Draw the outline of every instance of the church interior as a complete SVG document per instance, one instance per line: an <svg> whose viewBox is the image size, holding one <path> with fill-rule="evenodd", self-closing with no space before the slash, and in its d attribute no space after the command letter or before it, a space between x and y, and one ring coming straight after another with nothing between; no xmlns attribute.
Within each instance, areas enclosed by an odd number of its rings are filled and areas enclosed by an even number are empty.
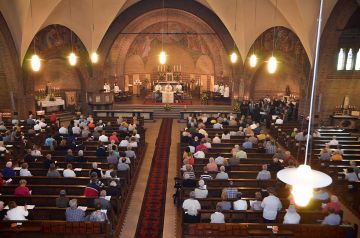
<svg viewBox="0 0 360 238"><path fill-rule="evenodd" d="M360 0L0 0L0 237L79 238L120 238L280 237L359 238L360 205Z"/></svg>

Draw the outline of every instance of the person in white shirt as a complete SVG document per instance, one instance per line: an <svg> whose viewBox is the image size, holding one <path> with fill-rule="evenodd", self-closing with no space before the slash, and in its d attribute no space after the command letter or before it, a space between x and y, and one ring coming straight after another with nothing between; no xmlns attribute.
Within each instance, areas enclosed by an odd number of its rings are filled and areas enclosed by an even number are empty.
<svg viewBox="0 0 360 238"><path fill-rule="evenodd" d="M39 124L42 129L46 127L48 125L45 123L45 119L41 119L39 122Z"/></svg>
<svg viewBox="0 0 360 238"><path fill-rule="evenodd" d="M204 113L201 117L203 123L206 123L208 119L208 116L205 114Z"/></svg>
<svg viewBox="0 0 360 238"><path fill-rule="evenodd" d="M224 89L224 95L223 93L224 98L229 98L230 96L230 89L228 85L226 85Z"/></svg>
<svg viewBox="0 0 360 238"><path fill-rule="evenodd" d="M225 217L223 213L222 214L222 209L221 205L217 205L216 210L217 211L212 214L211 213L210 220L211 220L210 223L215 223L219 224L221 223L225 223Z"/></svg>
<svg viewBox="0 0 360 238"><path fill-rule="evenodd" d="M258 126L254 120L250 126L251 129L253 130L257 128Z"/></svg>
<svg viewBox="0 0 360 238"><path fill-rule="evenodd" d="M154 90L157 91L162 91L162 87L159 83L155 86Z"/></svg>
<svg viewBox="0 0 360 238"><path fill-rule="evenodd" d="M205 136L208 136L208 133L205 131L207 130L205 130L202 128L198 130L199 133Z"/></svg>
<svg viewBox="0 0 360 238"><path fill-rule="evenodd" d="M72 126L72 133L76 135L80 135L81 133L81 129L78 124L75 124L73 128Z"/></svg>
<svg viewBox="0 0 360 238"><path fill-rule="evenodd" d="M216 84L214 86L214 91L216 94L219 90L219 86L220 85Z"/></svg>
<svg viewBox="0 0 360 238"><path fill-rule="evenodd" d="M228 131L224 131L224 133L222 135L221 139L224 140L230 140L231 137L229 132Z"/></svg>
<svg viewBox="0 0 360 238"><path fill-rule="evenodd" d="M116 84L118 83L114 83L114 93L117 94L120 92L120 89L118 85Z"/></svg>
<svg viewBox="0 0 360 238"><path fill-rule="evenodd" d="M26 218L28 215L29 214L26 206L22 207L23 206L17 206L16 202L14 201L10 201L8 205L9 206L9 210L7 212L5 219L8 220L12 221L23 220L27 220Z"/></svg>
<svg viewBox="0 0 360 238"><path fill-rule="evenodd" d="M67 170L66 168L63 172L63 176L65 179L65 177L67 178L76 177L76 175L72 168L72 164L67 164Z"/></svg>
<svg viewBox="0 0 360 238"><path fill-rule="evenodd" d="M208 191L205 184L204 180L200 179L198 183L199 185L199 186L197 189L196 187L194 191L195 195L195 198L207 198L208 194Z"/></svg>
<svg viewBox="0 0 360 238"><path fill-rule="evenodd" d="M263 164L265 165L262 165L262 170L260 171L259 172L256 179L259 180L270 180L271 178L271 173L267 170L268 168L267 169L267 164Z"/></svg>
<svg viewBox="0 0 360 238"><path fill-rule="evenodd" d="M192 210L197 210L197 211L201 209L201 205L199 201L195 199L195 193L193 190L192 193L191 191L189 195L190 197L188 199L184 200L182 207L186 213L187 210L194 209Z"/></svg>
<svg viewBox="0 0 360 238"><path fill-rule="evenodd" d="M124 139L120 141L119 146L120 147L128 147L129 145L129 137L125 137Z"/></svg>
<svg viewBox="0 0 360 238"><path fill-rule="evenodd" d="M61 126L59 130L59 134L68 134L68 129L66 127L62 126Z"/></svg>
<svg viewBox="0 0 360 238"><path fill-rule="evenodd" d="M217 133L213 139L212 138L212 143L217 143L217 144L221 143L221 140L218 134Z"/></svg>
<svg viewBox="0 0 360 238"><path fill-rule="evenodd" d="M207 148L211 148L212 147L211 144L211 139L207 137L205 137L204 140L205 140L204 144Z"/></svg>
<svg viewBox="0 0 360 238"><path fill-rule="evenodd" d="M109 140L108 136L106 136L105 132L102 132L102 134L99 138L99 141L104 142L109 142Z"/></svg>
<svg viewBox="0 0 360 238"><path fill-rule="evenodd" d="M131 137L130 140L129 144L127 145L130 147L138 147L138 144L135 137Z"/></svg>
<svg viewBox="0 0 360 238"><path fill-rule="evenodd" d="M284 217L283 224L299 224L301 218L299 214L298 214L294 205L290 205L288 209L285 210L287 211Z"/></svg>
<svg viewBox="0 0 360 238"><path fill-rule="evenodd" d="M41 129L41 125L40 127L39 122L38 122L35 124L33 129L36 131L40 131Z"/></svg>
<svg viewBox="0 0 360 238"><path fill-rule="evenodd" d="M28 165L27 163L23 163L20 170L19 175L20 176L25 176L23 177L28 176L32 176L31 172L28 170Z"/></svg>
<svg viewBox="0 0 360 238"><path fill-rule="evenodd" d="M213 125L213 129L223 129L223 125L218 122Z"/></svg>
<svg viewBox="0 0 360 238"><path fill-rule="evenodd" d="M182 86L179 82L175 87L175 90L179 92L182 92Z"/></svg>
<svg viewBox="0 0 360 238"><path fill-rule="evenodd" d="M274 189L272 188L268 188L267 190L269 194L269 196L265 197L263 200L261 204L261 206L263 209L263 215L264 223L271 223L275 222L278 211L279 211L282 209L282 205L280 199L274 195Z"/></svg>
<svg viewBox="0 0 360 238"><path fill-rule="evenodd" d="M334 136L333 135L332 140L329 140L331 141L327 144L331 146L335 146L339 145L339 143L337 139L336 141L336 136Z"/></svg>
<svg viewBox="0 0 360 238"><path fill-rule="evenodd" d="M277 117L275 121L275 124L278 125L282 125L283 124L283 120L279 117Z"/></svg>
<svg viewBox="0 0 360 238"><path fill-rule="evenodd" d="M194 157L198 159L201 159L205 158L206 155L205 154L203 150L201 150L197 151L194 155Z"/></svg>
<svg viewBox="0 0 360 238"><path fill-rule="evenodd" d="M233 209L236 210L246 210L248 209L248 205L246 200L242 200L241 198L242 194L241 192L238 192L237 197L238 195L238 200L234 202L233 203Z"/></svg>

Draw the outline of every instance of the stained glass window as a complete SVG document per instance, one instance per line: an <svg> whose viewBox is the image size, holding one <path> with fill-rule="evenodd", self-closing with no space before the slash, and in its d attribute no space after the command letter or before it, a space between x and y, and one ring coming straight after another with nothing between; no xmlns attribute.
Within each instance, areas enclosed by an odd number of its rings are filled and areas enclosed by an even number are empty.
<svg viewBox="0 0 360 238"><path fill-rule="evenodd" d="M356 56L355 70L360 70L360 49L359 49Z"/></svg>
<svg viewBox="0 0 360 238"><path fill-rule="evenodd" d="M345 53L343 49L344 48L341 48L338 54L337 69L338 70L344 70L345 62Z"/></svg>
<svg viewBox="0 0 360 238"><path fill-rule="evenodd" d="M353 56L352 49L350 49L347 55L347 57L345 69L348 70L352 70L353 68Z"/></svg>

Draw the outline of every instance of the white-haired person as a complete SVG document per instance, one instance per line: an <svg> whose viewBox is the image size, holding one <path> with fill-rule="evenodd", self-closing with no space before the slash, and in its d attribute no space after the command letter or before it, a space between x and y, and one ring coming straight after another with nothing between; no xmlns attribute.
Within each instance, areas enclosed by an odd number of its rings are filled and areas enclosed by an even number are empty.
<svg viewBox="0 0 360 238"><path fill-rule="evenodd" d="M9 209L6 214L5 218L3 219L13 221L27 220L26 218L28 215L29 214L26 206L17 206L16 202L14 201L10 201L8 205Z"/></svg>
<svg viewBox="0 0 360 238"><path fill-rule="evenodd" d="M74 222L85 221L86 219L85 212L82 210L78 208L77 199L71 199L69 202L69 207L67 208L65 213L66 217L66 221L70 222Z"/></svg>
<svg viewBox="0 0 360 238"><path fill-rule="evenodd" d="M200 179L198 182L199 187L197 189L196 187L194 191L195 195L195 198L207 198L208 194L208 191L206 187L205 182L204 180Z"/></svg>
<svg viewBox="0 0 360 238"><path fill-rule="evenodd" d="M217 174L215 178L216 179L229 179L229 177L228 173L225 172L225 166L221 166L220 168L220 172L218 173Z"/></svg>
<svg viewBox="0 0 360 238"><path fill-rule="evenodd" d="M296 208L294 205L290 205L286 211L286 213L284 217L283 224L299 224L301 218L299 214L297 213Z"/></svg>

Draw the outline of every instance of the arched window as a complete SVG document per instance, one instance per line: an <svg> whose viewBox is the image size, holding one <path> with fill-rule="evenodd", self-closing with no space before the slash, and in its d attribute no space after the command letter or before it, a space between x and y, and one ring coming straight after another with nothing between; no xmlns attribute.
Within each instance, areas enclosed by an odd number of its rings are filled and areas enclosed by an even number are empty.
<svg viewBox="0 0 360 238"><path fill-rule="evenodd" d="M360 49L359 49L356 56L355 70L360 70Z"/></svg>
<svg viewBox="0 0 360 238"><path fill-rule="evenodd" d="M351 47L347 55L347 57L345 69L348 70L352 70L353 68L353 55Z"/></svg>
<svg viewBox="0 0 360 238"><path fill-rule="evenodd" d="M341 48L338 54L337 69L338 70L344 70L345 62L345 53L343 49L344 48Z"/></svg>

